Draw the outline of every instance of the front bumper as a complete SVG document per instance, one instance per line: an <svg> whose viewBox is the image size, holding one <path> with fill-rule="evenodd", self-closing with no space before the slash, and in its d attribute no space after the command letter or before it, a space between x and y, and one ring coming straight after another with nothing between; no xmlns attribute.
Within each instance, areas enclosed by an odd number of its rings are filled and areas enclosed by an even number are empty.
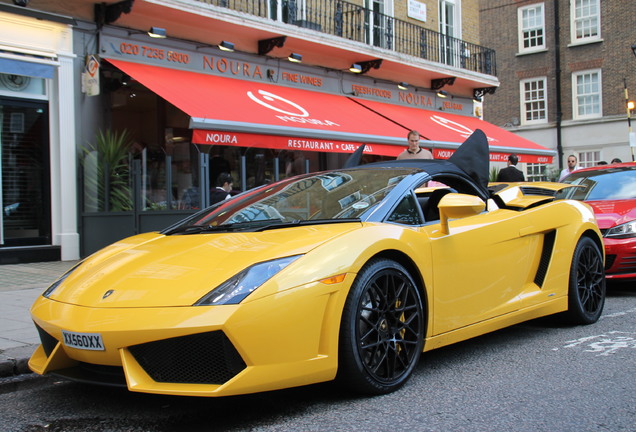
<svg viewBox="0 0 636 432"><path fill-rule="evenodd" d="M125 385L132 391L166 394L200 396L225 396L285 388L332 380L337 370L338 332L342 308L350 279L340 284L334 285L314 284L240 305L161 308L91 308L65 304L40 297L32 308L32 316L40 334L41 343L29 362L29 367L38 374L50 373L81 381L109 385ZM95 333L101 335L105 349L101 351L72 348L63 343L62 330L81 333Z"/></svg>

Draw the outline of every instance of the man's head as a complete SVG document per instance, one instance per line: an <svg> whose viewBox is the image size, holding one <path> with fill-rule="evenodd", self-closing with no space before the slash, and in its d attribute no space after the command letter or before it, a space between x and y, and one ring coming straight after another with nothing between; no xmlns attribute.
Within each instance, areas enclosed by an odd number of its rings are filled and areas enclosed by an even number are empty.
<svg viewBox="0 0 636 432"><path fill-rule="evenodd" d="M408 133L407 138L410 152L415 152L419 150L420 136L419 132L413 130Z"/></svg>
<svg viewBox="0 0 636 432"><path fill-rule="evenodd" d="M569 155L567 159L567 163L569 170L573 170L575 168L577 164L577 160L576 156L572 155Z"/></svg>
<svg viewBox="0 0 636 432"><path fill-rule="evenodd" d="M217 181L217 186L223 189L228 192L230 192L232 188L233 183L233 179L229 173L222 173L218 176Z"/></svg>
<svg viewBox="0 0 636 432"><path fill-rule="evenodd" d="M511 165L516 166L518 162L518 156L515 154L510 154L508 157L508 164Z"/></svg>
<svg viewBox="0 0 636 432"><path fill-rule="evenodd" d="M619 158L613 158L611 162L612 164L617 163L622 163L622 160Z"/></svg>

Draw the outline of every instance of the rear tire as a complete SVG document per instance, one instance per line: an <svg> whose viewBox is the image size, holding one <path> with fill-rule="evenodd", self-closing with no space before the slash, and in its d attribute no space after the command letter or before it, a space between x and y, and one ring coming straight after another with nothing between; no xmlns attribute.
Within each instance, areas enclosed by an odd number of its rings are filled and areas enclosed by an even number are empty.
<svg viewBox="0 0 636 432"><path fill-rule="evenodd" d="M604 305L606 293L606 283L604 269L603 256L597 244L590 237L582 237L579 241L574 252L573 256L569 282L569 292L567 318L572 324L590 324L595 322L600 318Z"/></svg>
<svg viewBox="0 0 636 432"><path fill-rule="evenodd" d="M425 321L425 315L418 288L405 268L397 262L386 259L377 259L370 262L361 270L353 284L344 308L340 332L338 373L336 379L338 383L355 392L374 395L392 392L402 386L409 378L418 362L423 348Z"/></svg>

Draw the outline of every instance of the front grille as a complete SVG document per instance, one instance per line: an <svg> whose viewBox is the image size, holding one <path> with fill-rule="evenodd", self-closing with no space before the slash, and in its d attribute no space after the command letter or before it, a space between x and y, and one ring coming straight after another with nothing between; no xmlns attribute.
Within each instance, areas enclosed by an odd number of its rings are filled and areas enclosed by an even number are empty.
<svg viewBox="0 0 636 432"><path fill-rule="evenodd" d="M56 339L36 324L36 328L39 334L40 340L44 351L47 357L52 353L56 346L59 341Z"/></svg>
<svg viewBox="0 0 636 432"><path fill-rule="evenodd" d="M222 331L209 332L156 341L129 347L130 352L145 371L152 379L158 382L178 383L223 384L240 372L247 366L228 338Z"/></svg>

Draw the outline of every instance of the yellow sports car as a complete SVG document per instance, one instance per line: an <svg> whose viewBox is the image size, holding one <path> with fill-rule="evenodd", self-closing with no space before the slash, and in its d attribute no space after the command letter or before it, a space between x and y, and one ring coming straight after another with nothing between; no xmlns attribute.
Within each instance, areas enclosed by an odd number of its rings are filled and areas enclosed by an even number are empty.
<svg viewBox="0 0 636 432"><path fill-rule="evenodd" d="M176 395L223 396L271 390L335 380L349 389L368 394L393 392L407 381L420 358L421 353L537 317L559 313L573 324L595 323L602 312L605 296L603 241L591 209L584 202L554 199L554 192L569 185L554 183L529 183L488 189L488 147L484 133L477 131L447 160L394 161L356 166L357 151L344 169L297 176L252 190L204 210L163 231L138 235L118 242L89 257L52 284L34 304L31 311L42 342L28 363L33 371L99 384L127 386L131 391Z"/></svg>

